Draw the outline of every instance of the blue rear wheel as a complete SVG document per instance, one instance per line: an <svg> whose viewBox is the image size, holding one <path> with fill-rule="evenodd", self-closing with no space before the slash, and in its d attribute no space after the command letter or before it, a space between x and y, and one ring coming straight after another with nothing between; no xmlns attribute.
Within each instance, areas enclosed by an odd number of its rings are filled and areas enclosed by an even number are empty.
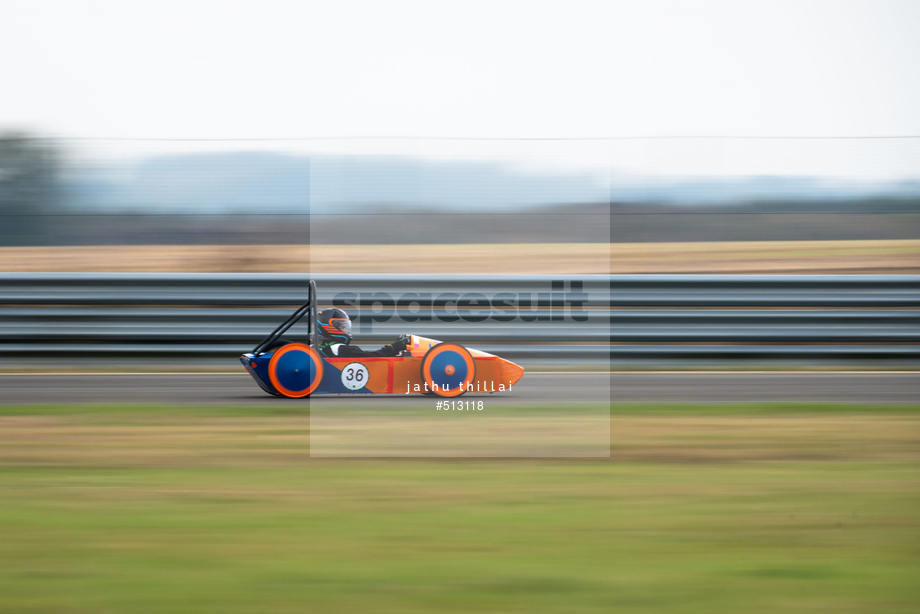
<svg viewBox="0 0 920 614"><path fill-rule="evenodd" d="M318 386L322 379L323 371L323 363L321 358L314 349L304 344L292 343L279 348L273 355L269 363L268 372L271 383L276 390L284 396L292 398L300 398L309 396Z"/></svg>

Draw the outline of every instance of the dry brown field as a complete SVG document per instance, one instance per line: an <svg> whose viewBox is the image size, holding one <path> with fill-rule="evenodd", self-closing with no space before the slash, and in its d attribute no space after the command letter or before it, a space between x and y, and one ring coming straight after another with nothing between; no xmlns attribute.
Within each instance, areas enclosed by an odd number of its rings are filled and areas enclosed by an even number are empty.
<svg viewBox="0 0 920 614"><path fill-rule="evenodd" d="M891 240L887 241L785 241L751 242L517 244L423 245L159 245L23 247L0 247L0 272L250 272L303 273L586 274L694 273L783 274L920 274L920 240Z"/></svg>

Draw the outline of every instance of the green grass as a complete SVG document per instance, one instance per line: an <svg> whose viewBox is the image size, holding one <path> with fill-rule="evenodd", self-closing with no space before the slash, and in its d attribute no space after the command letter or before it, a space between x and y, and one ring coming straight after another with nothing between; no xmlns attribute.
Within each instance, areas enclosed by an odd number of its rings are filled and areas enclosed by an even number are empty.
<svg viewBox="0 0 920 614"><path fill-rule="evenodd" d="M914 612L920 608L920 413L915 409L783 405L707 408L674 405L618 407L611 418L611 460L404 460L312 459L304 452L309 430L309 414L251 408L82 406L1 408L0 417L0 612L506 612Z"/></svg>

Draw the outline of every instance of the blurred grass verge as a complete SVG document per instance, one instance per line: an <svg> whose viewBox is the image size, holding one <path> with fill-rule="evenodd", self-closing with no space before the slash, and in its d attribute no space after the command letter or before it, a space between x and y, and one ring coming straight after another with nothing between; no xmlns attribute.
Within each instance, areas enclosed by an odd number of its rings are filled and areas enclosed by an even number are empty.
<svg viewBox="0 0 920 614"><path fill-rule="evenodd" d="M873 240L829 241L766 241L638 243L556 243L352 245L160 245L0 247L0 272L190 272L365 273L574 274L685 273L911 273L920 273L920 240Z"/></svg>
<svg viewBox="0 0 920 614"><path fill-rule="evenodd" d="M920 526L920 408L761 404L740 406L615 406L610 421L611 459L588 460L394 460L318 459L309 457L309 412L249 407L65 406L3 407L0 424L0 612L429 612L433 611L632 612L851 611L915 612L920 604L916 572Z"/></svg>

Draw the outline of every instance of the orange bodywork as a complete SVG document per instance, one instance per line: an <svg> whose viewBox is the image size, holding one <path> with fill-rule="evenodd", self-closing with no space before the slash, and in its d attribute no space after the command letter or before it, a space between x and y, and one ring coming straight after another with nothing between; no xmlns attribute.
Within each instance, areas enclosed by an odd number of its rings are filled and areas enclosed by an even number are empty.
<svg viewBox="0 0 920 614"><path fill-rule="evenodd" d="M430 348L440 343L439 341L413 335L407 350L410 356L357 358L335 357L324 357L324 363L340 372L349 364L358 363L367 368L368 380L364 385L369 393L415 393L427 391L421 372L423 358ZM488 353L468 348L475 364L475 377L467 388L467 392L494 392L507 391L522 378L524 371L522 367L512 362Z"/></svg>
<svg viewBox="0 0 920 614"><path fill-rule="evenodd" d="M412 393L426 390L421 374L422 357L407 356L409 357L339 358L324 358L325 363L341 371L346 365L357 362L368 368L368 381L365 385L369 392L378 393ZM496 392L509 390L523 377L524 369L517 364L495 356L478 357L474 355L476 377L467 392Z"/></svg>

